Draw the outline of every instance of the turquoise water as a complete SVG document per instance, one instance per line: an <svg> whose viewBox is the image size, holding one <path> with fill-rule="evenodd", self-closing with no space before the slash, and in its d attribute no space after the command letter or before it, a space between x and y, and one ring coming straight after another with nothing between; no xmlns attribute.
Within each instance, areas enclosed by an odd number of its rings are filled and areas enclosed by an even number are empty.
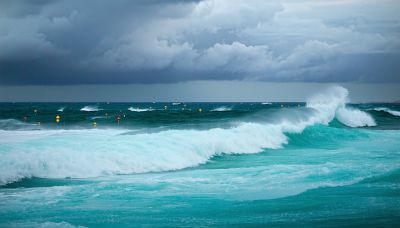
<svg viewBox="0 0 400 228"><path fill-rule="evenodd" d="M154 226L158 227L229 226L315 226L331 227L346 226L395 227L400 225L400 116L400 104L347 104L347 90L336 88L311 98L307 103L181 103L91 103L1 103L0 109L0 227L111 227ZM55 123L55 115L60 115L62 121ZM93 129L93 120L97 127Z"/></svg>

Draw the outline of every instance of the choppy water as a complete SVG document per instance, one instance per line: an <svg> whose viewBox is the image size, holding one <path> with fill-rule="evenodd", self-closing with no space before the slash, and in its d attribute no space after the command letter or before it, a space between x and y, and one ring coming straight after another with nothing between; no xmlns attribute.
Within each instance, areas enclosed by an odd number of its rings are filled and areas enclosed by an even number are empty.
<svg viewBox="0 0 400 228"><path fill-rule="evenodd" d="M347 104L347 92L344 88L336 87L312 97L307 103L63 103L0 103L0 227L61 227L84 226L88 227L131 226L189 227L198 226L345 226L399 226L400 219L400 104ZM56 115L60 115L60 121L56 124Z"/></svg>

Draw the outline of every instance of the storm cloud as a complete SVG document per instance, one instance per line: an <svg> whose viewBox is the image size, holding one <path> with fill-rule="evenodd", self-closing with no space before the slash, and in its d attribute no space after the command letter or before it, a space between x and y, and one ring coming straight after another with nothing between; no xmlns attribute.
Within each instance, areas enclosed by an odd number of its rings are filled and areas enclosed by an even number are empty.
<svg viewBox="0 0 400 228"><path fill-rule="evenodd" d="M79 0L37 1L6 1L0 1L0 83L4 85L55 85L88 84L155 83L167 83L197 80L235 80L289 82L400 82L400 2L395 0L380 0L284 1L266 1L262 0L246 1L218 0L192 1L130 1L126 0L110 1Z"/></svg>

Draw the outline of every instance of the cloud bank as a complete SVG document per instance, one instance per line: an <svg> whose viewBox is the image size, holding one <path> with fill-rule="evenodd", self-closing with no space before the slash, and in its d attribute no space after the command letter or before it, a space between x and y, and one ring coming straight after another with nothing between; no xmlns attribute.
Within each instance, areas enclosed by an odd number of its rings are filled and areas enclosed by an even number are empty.
<svg viewBox="0 0 400 228"><path fill-rule="evenodd" d="M38 1L0 1L0 49L0 83L4 85L15 84L63 85L69 84L159 83L198 80L236 80L289 82L400 82L400 15L400 2L393 0L378 0L284 1L270 1L256 0L252 1L220 0L190 1L124 0L100 2L96 1L61 0L53 1L42 0Z"/></svg>

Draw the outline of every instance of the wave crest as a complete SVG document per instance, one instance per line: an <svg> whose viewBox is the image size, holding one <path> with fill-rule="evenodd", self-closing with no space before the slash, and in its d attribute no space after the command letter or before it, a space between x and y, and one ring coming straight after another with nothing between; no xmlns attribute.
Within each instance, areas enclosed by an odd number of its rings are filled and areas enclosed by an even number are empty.
<svg viewBox="0 0 400 228"><path fill-rule="evenodd" d="M220 106L222 107L218 107L209 111L213 112L223 112L232 111L232 108L230 107Z"/></svg>
<svg viewBox="0 0 400 228"><path fill-rule="evenodd" d="M149 108L137 108L132 107L128 108L129 111L136 112L144 112L153 111L153 109Z"/></svg>
<svg viewBox="0 0 400 228"><path fill-rule="evenodd" d="M372 110L378 111L385 112L390 114L394 116L399 116L400 118L400 111L391 110L391 109L383 107L378 107L380 108L375 108Z"/></svg>
<svg viewBox="0 0 400 228"><path fill-rule="evenodd" d="M96 106L86 106L82 108L81 107L80 111L90 112L94 112L102 110L103 109L100 109Z"/></svg>

